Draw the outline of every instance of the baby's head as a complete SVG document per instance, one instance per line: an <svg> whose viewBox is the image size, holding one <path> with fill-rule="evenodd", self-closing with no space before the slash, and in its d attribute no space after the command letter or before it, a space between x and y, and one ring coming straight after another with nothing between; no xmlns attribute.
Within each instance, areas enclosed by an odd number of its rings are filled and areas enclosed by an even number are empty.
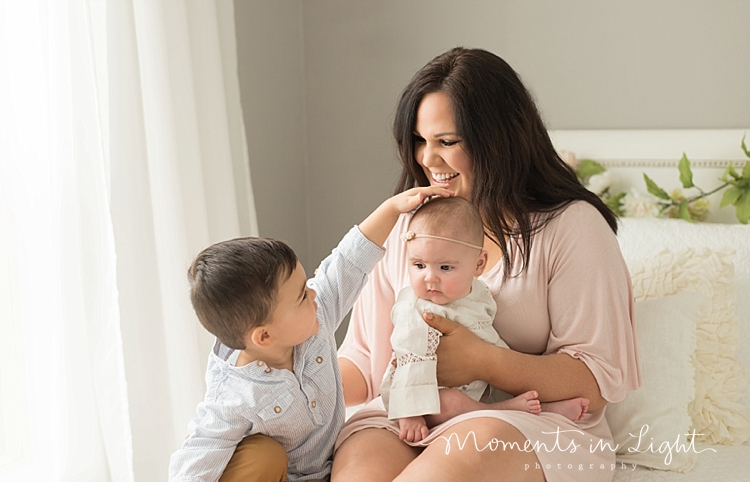
<svg viewBox="0 0 750 482"><path fill-rule="evenodd" d="M480 214L472 204L463 198L455 197L433 199L421 206L410 220L408 231L403 236L407 244L407 256L411 286L418 297L442 305L455 301L470 294L473 279L482 273L487 263L487 252L482 248L484 237L484 229Z"/></svg>
<svg viewBox="0 0 750 482"><path fill-rule="evenodd" d="M234 349L245 349L249 342L260 345L272 338L293 344L301 337L300 343L317 331L315 293L306 286L306 275L293 250L283 242L274 239L246 237L234 239L209 246L198 255L188 270L191 302L202 325L225 345ZM293 317L295 323L286 323Z"/></svg>

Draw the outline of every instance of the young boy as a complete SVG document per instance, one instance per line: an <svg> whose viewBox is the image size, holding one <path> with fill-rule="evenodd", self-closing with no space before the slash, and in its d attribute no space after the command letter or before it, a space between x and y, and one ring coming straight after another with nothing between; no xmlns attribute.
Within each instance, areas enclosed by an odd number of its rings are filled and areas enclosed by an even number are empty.
<svg viewBox="0 0 750 482"><path fill-rule="evenodd" d="M207 390L204 401L197 406L198 416L189 423L189 437L170 460L169 481L217 481L222 474L238 443L246 436L260 433L273 438L283 446L288 456L287 478L290 482L327 479L330 474L333 444L344 422L345 412L342 387L336 356L335 330L355 301L369 273L383 254L382 246L400 214L414 209L429 195L450 196L450 192L442 188L426 187L412 189L388 199L358 226L353 228L318 268L313 279L307 280L304 270L291 249L281 241L261 238L240 238L212 245L198 255L188 271L191 288L191 302L202 325L218 338L209 357L206 376Z"/></svg>
<svg viewBox="0 0 750 482"><path fill-rule="evenodd" d="M438 390L436 375L437 358L435 354L441 334L423 322L422 313L429 312L446 317L465 326L486 342L508 348L493 327L496 310L496 304L487 286L475 277L482 275L487 263L487 251L483 249L484 232L481 216L472 204L460 197L431 199L419 208L409 222L409 230L401 236L407 244L407 256L410 285L400 291L391 313L394 326L391 342L394 351L381 386L381 395L390 419L399 419L400 439L417 443L429 434L428 426L434 426L467 411L486 409L520 410L538 414L543 410L557 413L574 420L581 420L587 411L588 400L581 398L541 404L537 392L531 391L490 405L479 402L488 385L485 381L476 381L453 390Z"/></svg>

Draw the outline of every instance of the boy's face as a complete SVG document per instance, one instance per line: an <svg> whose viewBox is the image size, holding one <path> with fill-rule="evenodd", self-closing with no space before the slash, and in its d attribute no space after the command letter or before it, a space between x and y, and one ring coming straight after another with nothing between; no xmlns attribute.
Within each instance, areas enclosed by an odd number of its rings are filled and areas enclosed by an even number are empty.
<svg viewBox="0 0 750 482"><path fill-rule="evenodd" d="M317 307L315 291L306 286L307 278L303 267L298 261L295 269L288 279L282 282L278 290L276 303L271 315L270 322L266 324L265 328L274 340L274 346L281 347L291 347L299 344L318 333L320 326L316 317Z"/></svg>
<svg viewBox="0 0 750 482"><path fill-rule="evenodd" d="M418 237L407 242L407 255L410 283L412 288L418 297L442 305L455 301L470 294L473 278L482 274L486 261L486 251L482 251L445 240Z"/></svg>

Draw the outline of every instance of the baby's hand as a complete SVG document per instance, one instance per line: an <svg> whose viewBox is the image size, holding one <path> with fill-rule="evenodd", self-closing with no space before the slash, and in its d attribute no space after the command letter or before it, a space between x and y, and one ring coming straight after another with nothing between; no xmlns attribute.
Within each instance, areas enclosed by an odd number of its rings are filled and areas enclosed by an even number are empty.
<svg viewBox="0 0 750 482"><path fill-rule="evenodd" d="M422 187L413 188L398 194L388 200L399 213L405 213L414 210L426 199L433 196L450 197L454 195L454 193L443 188L434 186Z"/></svg>

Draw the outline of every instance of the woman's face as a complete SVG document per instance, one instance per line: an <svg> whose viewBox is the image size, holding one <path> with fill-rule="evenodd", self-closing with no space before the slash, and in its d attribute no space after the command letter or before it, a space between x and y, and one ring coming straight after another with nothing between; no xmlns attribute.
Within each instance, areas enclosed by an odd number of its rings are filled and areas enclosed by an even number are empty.
<svg viewBox="0 0 750 482"><path fill-rule="evenodd" d="M463 147L463 139L457 134L454 117L450 102L446 94L442 92L434 92L424 96L417 111L417 117L415 129L415 157L417 162L423 169L431 185L443 187L468 200L471 194L471 189L473 181L472 162Z"/></svg>

